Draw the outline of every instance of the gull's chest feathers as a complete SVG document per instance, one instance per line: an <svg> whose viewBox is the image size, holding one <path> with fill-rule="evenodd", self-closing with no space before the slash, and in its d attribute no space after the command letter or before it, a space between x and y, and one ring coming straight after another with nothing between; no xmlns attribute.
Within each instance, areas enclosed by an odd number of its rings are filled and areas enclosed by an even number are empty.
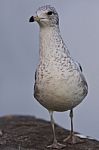
<svg viewBox="0 0 99 150"><path fill-rule="evenodd" d="M64 43L59 33L54 29L53 31L47 30L45 32L45 30L40 33L40 60L36 73L36 79L34 91L34 97L44 106L48 109L59 111L62 111L67 110L73 107L74 107L80 103L86 95L87 93L86 81L85 81L81 72L78 66L77 65L70 56L69 52ZM56 104L57 102L57 106Z"/></svg>
<svg viewBox="0 0 99 150"><path fill-rule="evenodd" d="M59 29L55 28L56 29L42 29L40 33L40 62L38 68L38 75L41 80L42 77L42 80L48 80L52 78L55 79L55 78L59 80L60 79L68 79L68 76L72 76L76 70L77 73L77 67L76 65L70 56L69 52L64 43L60 35Z"/></svg>

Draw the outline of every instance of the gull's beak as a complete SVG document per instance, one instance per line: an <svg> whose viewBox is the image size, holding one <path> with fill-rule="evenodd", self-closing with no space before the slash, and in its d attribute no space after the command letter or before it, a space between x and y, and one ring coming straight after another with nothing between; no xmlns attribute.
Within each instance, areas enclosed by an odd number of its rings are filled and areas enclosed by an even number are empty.
<svg viewBox="0 0 99 150"><path fill-rule="evenodd" d="M31 16L29 20L29 22L39 21L41 19L37 16L33 17L35 16Z"/></svg>

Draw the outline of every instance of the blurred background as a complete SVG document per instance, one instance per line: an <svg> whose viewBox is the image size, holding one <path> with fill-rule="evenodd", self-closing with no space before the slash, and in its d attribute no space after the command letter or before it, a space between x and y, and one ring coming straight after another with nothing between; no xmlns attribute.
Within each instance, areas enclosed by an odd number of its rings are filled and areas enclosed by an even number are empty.
<svg viewBox="0 0 99 150"><path fill-rule="evenodd" d="M59 14L60 18L60 28L62 36L71 54L77 61L81 63L84 73L88 82L89 87L89 91L88 95L82 103L74 109L74 125L75 131L82 133L82 134L91 136L95 138L99 139L99 120L98 116L99 112L99 0L65 0L58 1L56 0L22 0L0 0L0 116L12 114L31 115L48 120L49 120L49 115L46 109L41 106L33 97L33 92L34 76L36 67L38 63L39 45L39 26L35 23L29 23L29 19L31 15L34 15L37 8L45 4L49 4L55 7ZM70 120L68 112L58 113L56 112L54 115L56 123L57 123L63 127L69 129L70 127Z"/></svg>

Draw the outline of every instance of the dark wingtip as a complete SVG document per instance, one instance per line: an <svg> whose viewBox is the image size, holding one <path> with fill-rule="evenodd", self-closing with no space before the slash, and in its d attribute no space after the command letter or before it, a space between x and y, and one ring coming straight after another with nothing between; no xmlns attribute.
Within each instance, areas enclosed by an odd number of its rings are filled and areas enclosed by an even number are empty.
<svg viewBox="0 0 99 150"><path fill-rule="evenodd" d="M34 17L32 15L29 20L29 22L34 22Z"/></svg>

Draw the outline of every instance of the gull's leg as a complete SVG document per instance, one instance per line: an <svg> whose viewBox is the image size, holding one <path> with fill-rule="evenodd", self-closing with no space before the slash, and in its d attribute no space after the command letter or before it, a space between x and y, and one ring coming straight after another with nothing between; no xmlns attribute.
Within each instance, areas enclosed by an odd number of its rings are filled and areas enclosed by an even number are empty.
<svg viewBox="0 0 99 150"><path fill-rule="evenodd" d="M70 134L72 141L73 139L72 138L74 134L73 127L73 109L71 109L70 111L70 115L71 125L71 129Z"/></svg>
<svg viewBox="0 0 99 150"><path fill-rule="evenodd" d="M70 113L69 117L70 115L71 127L70 134L65 140L64 138L64 142L71 143L69 144L74 144L84 142L83 140L78 137L74 134L73 125L73 109L70 110Z"/></svg>
<svg viewBox="0 0 99 150"><path fill-rule="evenodd" d="M73 129L73 109L71 109L70 112L69 117L70 115L71 127L70 134L65 140L64 138L64 142L74 143L73 138L74 134Z"/></svg>
<svg viewBox="0 0 99 150"><path fill-rule="evenodd" d="M52 127L53 135L53 141L52 145L46 146L49 148L61 149L61 148L65 147L65 145L58 143L56 138L54 125L53 112L54 111L49 111L51 123Z"/></svg>

